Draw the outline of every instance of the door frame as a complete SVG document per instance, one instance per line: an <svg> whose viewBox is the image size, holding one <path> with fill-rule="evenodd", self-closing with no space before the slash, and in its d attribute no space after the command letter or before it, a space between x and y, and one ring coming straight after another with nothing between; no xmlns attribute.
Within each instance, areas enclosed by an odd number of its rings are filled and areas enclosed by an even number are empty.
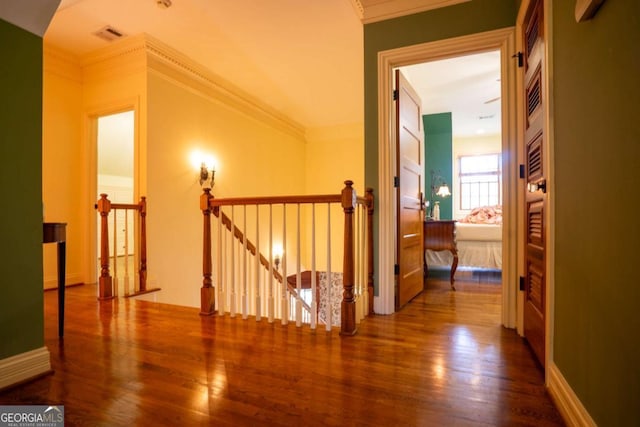
<svg viewBox="0 0 640 427"><path fill-rule="evenodd" d="M98 232L95 205L97 201L95 194L97 187L97 147L98 121L99 117L130 111L134 112L134 145L133 150L134 159L133 194L134 200L139 200L141 192L141 157L140 134L140 103L138 98L133 98L112 103L88 109L84 113L83 146L87 177L83 185L83 192L87 207L84 228L86 230L83 244L85 257L84 263L85 275L88 279L88 283L98 283L98 271L95 266L98 258Z"/></svg>
<svg viewBox="0 0 640 427"><path fill-rule="evenodd" d="M511 328L516 327L517 315L516 309L518 274L516 267L521 250L516 239L516 220L518 216L517 189L517 158L513 154L517 152L516 129L516 62L511 57L515 51L515 27L501 29L378 52L378 163L378 189L379 206L384 206L379 211L379 294L374 299L374 309L376 313L389 314L394 312L395 290L394 264L397 238L395 190L393 184L396 163L393 104L393 69L398 67L498 49L501 54L502 142L503 157L506 161L503 167L503 194L509 203L503 205L503 258L502 281L502 325Z"/></svg>

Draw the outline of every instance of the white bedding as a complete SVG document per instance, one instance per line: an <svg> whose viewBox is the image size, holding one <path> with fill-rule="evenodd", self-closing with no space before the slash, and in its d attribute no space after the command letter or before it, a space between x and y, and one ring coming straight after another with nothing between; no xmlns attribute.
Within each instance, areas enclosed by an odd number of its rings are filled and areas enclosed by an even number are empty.
<svg viewBox="0 0 640 427"><path fill-rule="evenodd" d="M496 269L502 270L502 226L493 224L473 224L456 222L456 237L459 260L458 267L470 267ZM435 252L431 250L426 250L427 262L428 266L443 266L450 267L454 258L451 253L447 251L443 251Z"/></svg>

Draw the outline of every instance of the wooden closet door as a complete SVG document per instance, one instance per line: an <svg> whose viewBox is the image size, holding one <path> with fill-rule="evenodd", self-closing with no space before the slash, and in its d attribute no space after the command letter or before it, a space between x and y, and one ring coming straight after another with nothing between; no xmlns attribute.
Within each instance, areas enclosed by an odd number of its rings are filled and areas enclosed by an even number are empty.
<svg viewBox="0 0 640 427"><path fill-rule="evenodd" d="M396 298L396 309L399 309L423 290L423 256L424 252L423 231L423 208L424 164L424 139L422 125L421 102L416 92L400 72L396 69L396 134L397 172L398 176L397 201L398 270Z"/></svg>
<svg viewBox="0 0 640 427"><path fill-rule="evenodd" d="M545 131L544 92L544 73L545 69L544 48L543 0L530 0L523 27L524 51L524 73L525 129L524 148L526 167L526 175L525 222L526 226L525 275L524 335L543 367L545 363L546 297L547 292L545 223L547 202L545 173L546 169L544 151Z"/></svg>

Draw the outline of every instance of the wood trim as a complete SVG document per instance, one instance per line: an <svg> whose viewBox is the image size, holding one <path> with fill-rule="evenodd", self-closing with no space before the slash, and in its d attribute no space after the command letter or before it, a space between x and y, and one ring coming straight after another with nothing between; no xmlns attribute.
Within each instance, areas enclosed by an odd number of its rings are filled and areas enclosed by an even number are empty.
<svg viewBox="0 0 640 427"><path fill-rule="evenodd" d="M594 427L597 425L568 383L557 366L552 361L548 366L548 386L549 392L555 404L568 426L585 427Z"/></svg>
<svg viewBox="0 0 640 427"><path fill-rule="evenodd" d="M516 125L516 118L514 96L514 62L511 58L514 39L514 27L509 27L492 31L414 45L378 52L378 167L379 205L386 208L379 210L379 243L378 266L380 287L374 305L376 313L389 314L394 312L394 290L395 278L393 268L395 260L395 206L393 180L395 173L395 151L390 149L394 144L393 128L392 73L393 68L413 64L495 49L501 51L502 90L506 100L503 107L502 138L503 149L515 153L516 143L514 136ZM516 280L517 276L513 258L509 256L503 264L503 298L503 311L506 317L505 326L512 327L516 324ZM503 231L503 237L514 239L515 233L515 218L511 218L516 211L516 200L511 200L512 206L506 206ZM502 169L505 175L508 169L515 170L515 166L510 163ZM515 247L514 243L503 239L503 245L511 248ZM508 179L503 179L505 188L511 188L512 184ZM505 176L515 180L515 173Z"/></svg>
<svg viewBox="0 0 640 427"><path fill-rule="evenodd" d="M50 361L50 354L48 349L44 346L37 349L29 351L0 360L0 390L25 382L29 380L52 372Z"/></svg>
<svg viewBox="0 0 640 427"><path fill-rule="evenodd" d="M212 208L217 206L244 205L254 205L258 204L262 205L275 204L290 204L325 203L336 203L341 202L341 197L340 193L335 195L309 195L287 196L244 197L232 198L213 198L209 201Z"/></svg>

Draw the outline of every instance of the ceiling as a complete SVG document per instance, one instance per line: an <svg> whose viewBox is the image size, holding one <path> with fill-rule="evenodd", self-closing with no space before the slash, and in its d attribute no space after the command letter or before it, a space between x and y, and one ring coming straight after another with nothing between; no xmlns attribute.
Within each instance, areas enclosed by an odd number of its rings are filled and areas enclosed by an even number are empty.
<svg viewBox="0 0 640 427"><path fill-rule="evenodd" d="M431 114L445 112L452 112L453 133L457 137L470 137L496 135L501 133L501 102L500 51L493 51L403 67L400 69L422 99L422 114Z"/></svg>
<svg viewBox="0 0 640 427"><path fill-rule="evenodd" d="M252 1L249 8L246 2L227 0L170 0L170 7L158 7L164 0L62 0L44 36L45 43L53 45L81 58L85 55L110 43L93 34L108 25L127 35L146 33L184 54L287 116L305 128L311 128L360 123L364 121L363 36L363 22L372 21L461 2L466 0L291 0ZM411 82L422 93L426 112L454 111L454 117L476 118L493 114L485 101L499 97L499 84L495 84L495 71L489 69L489 58L461 58L459 62L450 60L423 66L414 66L406 71ZM479 125L474 123L465 132L475 132ZM476 90L480 91L476 97L470 95ZM455 113L462 108L465 114Z"/></svg>

